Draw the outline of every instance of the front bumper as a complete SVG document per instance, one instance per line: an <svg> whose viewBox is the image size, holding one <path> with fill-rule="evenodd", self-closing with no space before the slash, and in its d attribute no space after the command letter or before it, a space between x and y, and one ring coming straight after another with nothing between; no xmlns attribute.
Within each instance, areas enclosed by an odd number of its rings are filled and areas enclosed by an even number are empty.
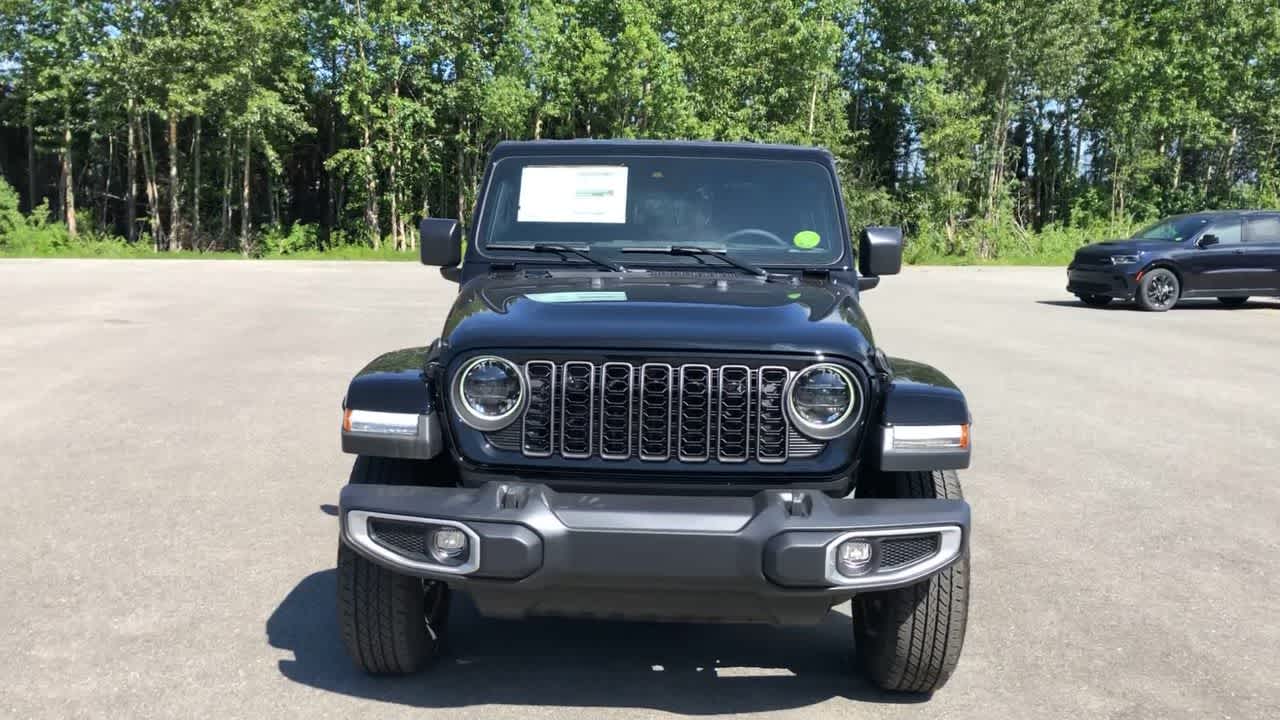
<svg viewBox="0 0 1280 720"><path fill-rule="evenodd" d="M482 613L495 616L556 615L664 619L817 623L831 606L859 592L911 585L949 566L965 553L970 527L969 506L962 500L924 499L833 499L819 492L767 490L748 497L614 495L556 492L540 484L489 482L478 488L439 488L348 484L339 499L343 541L367 558L398 572L445 581L469 591ZM435 562L422 538L434 527L462 528L469 539L466 562L450 567ZM851 538L868 540L873 545L873 572L848 579L834 570L834 547Z"/></svg>
<svg viewBox="0 0 1280 720"><path fill-rule="evenodd" d="M1134 266L1097 267L1091 266L1078 267L1073 265L1068 267L1067 272L1068 278L1067 291L1077 295L1100 295L1125 300L1133 298L1136 292L1138 271Z"/></svg>

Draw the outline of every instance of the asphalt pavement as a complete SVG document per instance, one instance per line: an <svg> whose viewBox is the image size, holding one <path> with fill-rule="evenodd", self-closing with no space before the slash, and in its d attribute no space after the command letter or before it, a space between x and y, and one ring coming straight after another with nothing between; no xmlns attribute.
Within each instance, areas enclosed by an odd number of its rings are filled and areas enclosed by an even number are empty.
<svg viewBox="0 0 1280 720"><path fill-rule="evenodd" d="M563 620L489 621L461 602L450 620L450 648L432 672L409 678L372 679L358 673L342 652L335 622L336 499L351 464L338 448L339 403L350 374L381 351L426 343L436 335L455 289L432 270L408 263L0 260L0 701L0 717L616 718L745 713L794 718L1273 718L1280 705L1280 300L1256 301L1239 310L1201 302L1163 314L1083 307L1065 293L1062 269L911 268L864 296L878 342L889 352L937 365L965 389L975 417L975 462L961 477L974 510L973 597L966 651L950 684L931 698L883 696L850 672L848 608L839 608L816 628L619 623Z"/></svg>

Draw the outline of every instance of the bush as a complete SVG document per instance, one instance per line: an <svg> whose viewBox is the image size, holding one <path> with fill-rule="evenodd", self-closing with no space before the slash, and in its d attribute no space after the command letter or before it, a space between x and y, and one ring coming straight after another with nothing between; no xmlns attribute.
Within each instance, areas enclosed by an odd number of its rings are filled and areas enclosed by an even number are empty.
<svg viewBox="0 0 1280 720"><path fill-rule="evenodd" d="M0 245L4 244L7 237L12 233L25 224L25 219L19 210L19 198L15 189L0 176Z"/></svg>
<svg viewBox="0 0 1280 720"><path fill-rule="evenodd" d="M306 251L320 250L317 225L294 223L286 228L276 225L267 226L263 231L261 239L263 253L269 255L291 255Z"/></svg>

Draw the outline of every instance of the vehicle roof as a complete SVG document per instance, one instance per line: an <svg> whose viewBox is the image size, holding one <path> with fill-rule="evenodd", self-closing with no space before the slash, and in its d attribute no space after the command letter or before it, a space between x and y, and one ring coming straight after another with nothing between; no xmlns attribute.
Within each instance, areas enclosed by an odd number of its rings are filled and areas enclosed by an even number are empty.
<svg viewBox="0 0 1280 720"><path fill-rule="evenodd" d="M1280 210L1258 208L1256 209L1239 209L1217 210L1210 210L1179 214L1168 216L1168 219L1186 217L1216 217L1238 215L1263 212L1280 212Z"/></svg>
<svg viewBox="0 0 1280 720"><path fill-rule="evenodd" d="M728 157L817 161L829 165L835 162L829 151L822 147L741 142L666 140L622 140L574 139L567 140L502 141L496 146L491 155L493 160L511 156L546 155L570 156L633 155L699 157Z"/></svg>

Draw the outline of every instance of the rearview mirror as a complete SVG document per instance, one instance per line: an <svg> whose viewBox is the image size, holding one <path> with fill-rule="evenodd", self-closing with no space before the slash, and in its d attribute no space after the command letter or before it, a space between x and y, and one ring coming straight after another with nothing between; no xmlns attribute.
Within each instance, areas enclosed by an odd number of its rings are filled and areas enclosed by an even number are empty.
<svg viewBox="0 0 1280 720"><path fill-rule="evenodd" d="M903 247L903 232L900 227L886 226L868 226L862 233L859 251L859 273L865 277L876 277L900 273Z"/></svg>
<svg viewBox="0 0 1280 720"><path fill-rule="evenodd" d="M1217 235L1209 233L1204 235L1197 241L1197 245L1202 248L1219 244L1220 240Z"/></svg>
<svg viewBox="0 0 1280 720"><path fill-rule="evenodd" d="M461 260L461 229L457 220L451 219L425 218L420 222L420 258L423 265L447 267L457 266Z"/></svg>

